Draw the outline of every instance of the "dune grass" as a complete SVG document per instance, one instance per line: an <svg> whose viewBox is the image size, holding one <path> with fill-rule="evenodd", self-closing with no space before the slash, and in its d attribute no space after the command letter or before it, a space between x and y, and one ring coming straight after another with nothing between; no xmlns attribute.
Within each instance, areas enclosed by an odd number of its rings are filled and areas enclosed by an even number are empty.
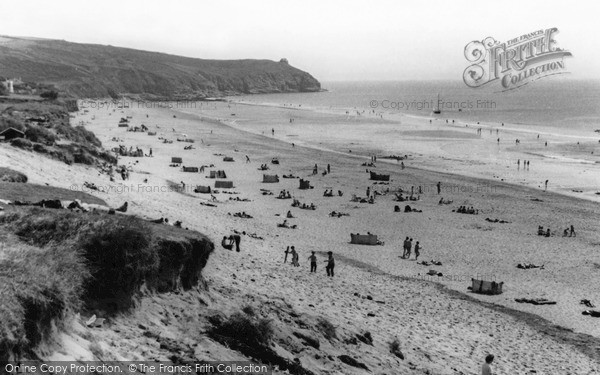
<svg viewBox="0 0 600 375"><path fill-rule="evenodd" d="M168 226L148 223L138 218L122 215L110 215L103 213L83 213L35 207L13 207L0 215L0 238L3 242L0 252L0 350L0 361L25 355L51 334L52 327L60 324L68 311L90 310L109 314L125 311L134 306L143 285L150 291L168 291L191 288L201 284L201 274L214 245L199 233Z"/></svg>

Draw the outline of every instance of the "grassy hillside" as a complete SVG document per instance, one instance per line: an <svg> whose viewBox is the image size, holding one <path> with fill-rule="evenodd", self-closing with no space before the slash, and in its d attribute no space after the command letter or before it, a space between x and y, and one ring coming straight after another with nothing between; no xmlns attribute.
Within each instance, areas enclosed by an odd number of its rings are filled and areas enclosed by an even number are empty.
<svg viewBox="0 0 600 375"><path fill-rule="evenodd" d="M38 96L22 96L16 97L12 96L0 98L0 131L12 127L25 133L25 138L17 138L10 141L12 146L43 154L49 157L63 161L69 164L75 163L90 164L100 162L117 163L114 155L102 149L101 143L92 132L88 131L82 126L71 126L69 122L69 112L77 109L77 102L71 99L43 100Z"/></svg>
<svg viewBox="0 0 600 375"><path fill-rule="evenodd" d="M58 40L16 38L3 36L0 40L0 73L6 77L19 77L23 80L53 84L61 91L77 97L98 97L117 96L121 94L136 94L148 99L188 99L214 96L256 93L289 92L308 92L320 90L320 83L309 74L291 66L286 62L278 62L267 60L206 60L110 46L72 43Z"/></svg>

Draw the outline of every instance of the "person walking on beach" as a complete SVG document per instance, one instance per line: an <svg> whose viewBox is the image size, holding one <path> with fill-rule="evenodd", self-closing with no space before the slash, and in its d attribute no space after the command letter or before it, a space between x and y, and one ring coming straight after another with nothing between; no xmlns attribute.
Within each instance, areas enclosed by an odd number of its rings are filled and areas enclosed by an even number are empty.
<svg viewBox="0 0 600 375"><path fill-rule="evenodd" d="M333 277L334 276L334 272L335 262L332 251L329 251L328 254L328 260L326 260L327 264L326 266L326 270L327 276Z"/></svg>
<svg viewBox="0 0 600 375"><path fill-rule="evenodd" d="M415 245L414 251L415 253L415 261L416 259L417 261L420 254L420 250L421 248L418 240Z"/></svg>
<svg viewBox="0 0 600 375"><path fill-rule="evenodd" d="M437 186L437 190L438 196L441 192L441 182L439 182L435 185Z"/></svg>
<svg viewBox="0 0 600 375"><path fill-rule="evenodd" d="M329 174L331 169L330 166L330 164L327 164L327 173Z"/></svg>
<svg viewBox="0 0 600 375"><path fill-rule="evenodd" d="M153 152L151 147L149 150L149 156L152 157L153 156Z"/></svg>
<svg viewBox="0 0 600 375"><path fill-rule="evenodd" d="M403 259L406 258L407 251L409 242L409 237L406 237L406 238L403 243L403 253L402 257Z"/></svg>
<svg viewBox="0 0 600 375"><path fill-rule="evenodd" d="M246 163L250 163L251 162L249 157L250 156L246 155Z"/></svg>
<svg viewBox="0 0 600 375"><path fill-rule="evenodd" d="M493 375L492 371L491 366L490 366L494 359L494 355L490 354L488 354L485 359L485 363L482 366L482 375Z"/></svg>
<svg viewBox="0 0 600 375"><path fill-rule="evenodd" d="M570 225L570 232L569 237L576 237L576 232L575 234L574 226L572 225Z"/></svg>
<svg viewBox="0 0 600 375"><path fill-rule="evenodd" d="M549 180L545 180L545 190L546 192L547 188Z"/></svg>
<svg viewBox="0 0 600 375"><path fill-rule="evenodd" d="M312 251L312 253L309 257L310 263L310 271L311 273L316 272L317 268L317 258L315 254L315 251Z"/></svg>
<svg viewBox="0 0 600 375"><path fill-rule="evenodd" d="M411 254L412 250L412 243L413 239L411 238L410 238L407 244L407 254L406 258L409 259L410 259Z"/></svg>

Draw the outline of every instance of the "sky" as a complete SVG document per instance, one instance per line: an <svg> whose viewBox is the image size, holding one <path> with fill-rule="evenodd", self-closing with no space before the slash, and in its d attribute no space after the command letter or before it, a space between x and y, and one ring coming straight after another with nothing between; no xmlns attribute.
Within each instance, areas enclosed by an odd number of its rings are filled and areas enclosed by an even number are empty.
<svg viewBox="0 0 600 375"><path fill-rule="evenodd" d="M291 65L309 72L320 81L385 81L451 79L462 80L463 71L469 64L464 55L464 47L470 42L491 36L502 42L541 29L556 27L559 31L555 38L557 45L573 54L566 62L567 69L575 79L600 79L600 51L597 30L600 1L590 0L576 2L529 0L484 1L480 0L369 1L223 0L118 1L106 0L99 2L60 0L47 1L1 0L0 5L0 35L37 37L127 47L209 59L288 59Z"/></svg>

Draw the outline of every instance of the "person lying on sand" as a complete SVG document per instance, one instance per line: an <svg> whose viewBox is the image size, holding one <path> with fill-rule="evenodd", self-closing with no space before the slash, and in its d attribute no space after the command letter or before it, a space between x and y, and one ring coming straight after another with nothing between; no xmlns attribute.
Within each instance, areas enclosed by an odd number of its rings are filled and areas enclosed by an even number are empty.
<svg viewBox="0 0 600 375"><path fill-rule="evenodd" d="M537 268L544 269L544 265L538 266L534 264L523 264L519 263L517 266L517 268L522 269L532 269Z"/></svg>
<svg viewBox="0 0 600 375"><path fill-rule="evenodd" d="M297 227L297 225L289 225L287 221L287 219L286 219L282 222L284 223L277 224L278 227L292 229L296 229Z"/></svg>

